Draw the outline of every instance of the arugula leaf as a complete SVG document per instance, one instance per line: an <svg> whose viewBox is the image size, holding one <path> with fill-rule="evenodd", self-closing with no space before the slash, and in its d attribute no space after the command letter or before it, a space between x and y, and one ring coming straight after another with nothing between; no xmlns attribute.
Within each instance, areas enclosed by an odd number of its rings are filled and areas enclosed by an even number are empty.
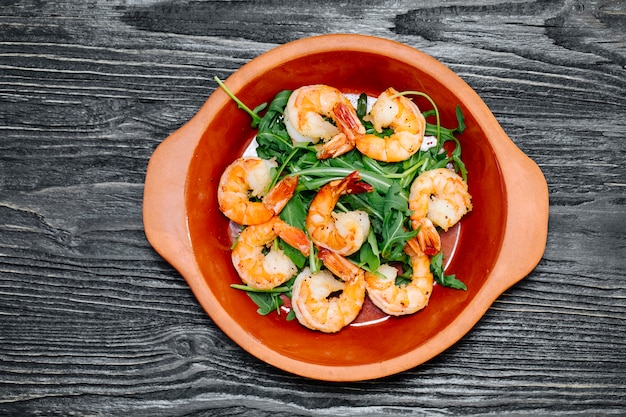
<svg viewBox="0 0 626 417"><path fill-rule="evenodd" d="M365 93L361 93L358 98L357 102L356 113L359 118L359 119L363 119L363 117L365 117L367 110L367 106L368 98L366 94Z"/></svg>
<svg viewBox="0 0 626 417"><path fill-rule="evenodd" d="M410 226L407 226L409 212L408 201L402 193L398 183L393 183L385 197L383 208L382 239L383 245L380 252L384 259L398 261L406 259L404 252L404 248L407 241L417 236L418 231L411 230Z"/></svg>
<svg viewBox="0 0 626 417"><path fill-rule="evenodd" d="M231 288L245 291L246 293L258 307L257 313L261 315L266 315L276 310L279 315L280 313L280 307L284 304L280 296L284 292L288 291L292 288L284 285L270 290L259 290L246 285L236 284L231 284Z"/></svg>
<svg viewBox="0 0 626 417"><path fill-rule="evenodd" d="M370 231L366 242L362 246L358 252L359 262L360 265L367 265L368 271L377 271L381 264L380 252L374 231L370 229Z"/></svg>
<svg viewBox="0 0 626 417"><path fill-rule="evenodd" d="M262 315L266 315L274 311L276 311L280 314L279 312L282 305L282 300L278 294L272 293L260 293L247 291L247 295L252 299L259 308L257 310L258 314Z"/></svg>
<svg viewBox="0 0 626 417"><path fill-rule="evenodd" d="M403 195L399 184L394 182L386 194L383 207L383 210L385 213L392 210L396 210L400 212L405 215L408 215L409 213L408 199Z"/></svg>
<svg viewBox="0 0 626 417"><path fill-rule="evenodd" d="M453 131L459 134L463 133L466 127L465 122L464 116L461 107L457 104L455 111L455 112L457 119L458 124L456 129Z"/></svg>
<svg viewBox="0 0 626 417"><path fill-rule="evenodd" d="M401 286L405 286L410 284L412 280L412 276L413 270L411 265L410 262L402 266L404 267L403 268L401 273L400 273L396 276L395 285L401 287Z"/></svg>
<svg viewBox="0 0 626 417"><path fill-rule="evenodd" d="M288 133L283 119L284 109L292 92L289 90L285 90L278 93L270 103L266 112L262 118L258 121L258 130L256 138L258 146L257 153L261 158L266 159L276 158L280 166L284 162L284 158L291 153L294 147L293 143Z"/></svg>
<svg viewBox="0 0 626 417"><path fill-rule="evenodd" d="M307 215L308 209L308 204L304 203L303 196L300 192L300 194L295 194L284 207L279 216L282 220L289 224L302 230L306 230L305 224L305 220Z"/></svg>
<svg viewBox="0 0 626 417"><path fill-rule="evenodd" d="M308 258L303 255L299 250L291 246L281 239L279 237L278 242L279 249L282 250L285 255L295 264L298 269L302 269L305 265Z"/></svg>
<svg viewBox="0 0 626 417"><path fill-rule="evenodd" d="M258 306L257 313L261 315L267 315L274 311L276 311L280 316L280 307L284 304L281 297L283 294L291 298L291 291L296 278L294 277L278 287L268 290L259 290L246 285L238 284L231 284L231 288L245 291L248 297Z"/></svg>
<svg viewBox="0 0 626 417"><path fill-rule="evenodd" d="M406 259L404 248L408 240L414 238L417 234L418 231L408 231L405 225L405 218L403 214L396 210L392 210L387 212L383 221L382 239L383 244L381 251L383 258L393 261L401 261Z"/></svg>
<svg viewBox="0 0 626 417"><path fill-rule="evenodd" d="M443 286L452 288L456 289L467 290L466 285L461 281L456 278L455 274L449 275L445 275L443 267L443 253L441 250L439 253L431 258L431 264L430 268L436 282Z"/></svg>

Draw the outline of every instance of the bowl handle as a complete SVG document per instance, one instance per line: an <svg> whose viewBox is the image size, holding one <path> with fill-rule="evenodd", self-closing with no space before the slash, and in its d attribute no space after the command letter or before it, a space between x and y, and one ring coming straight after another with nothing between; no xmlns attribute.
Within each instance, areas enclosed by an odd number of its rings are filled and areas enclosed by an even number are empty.
<svg viewBox="0 0 626 417"><path fill-rule="evenodd" d="M143 215L144 229L148 240L156 251L182 274L195 275L198 271L194 258L187 226L187 215L185 201L185 185L188 167L200 137L198 133L203 131L204 126L195 126L202 123L198 117L194 117L159 144L150 159L147 167L143 200Z"/></svg>
<svg viewBox="0 0 626 417"><path fill-rule="evenodd" d="M497 288L498 295L528 275L536 266L542 258L546 245L548 227L549 207L548 187L544 176L538 165L517 147L502 130L501 135L499 159L506 162L501 167L506 188L507 202L507 220L500 254L493 270L493 276L499 278L492 282Z"/></svg>

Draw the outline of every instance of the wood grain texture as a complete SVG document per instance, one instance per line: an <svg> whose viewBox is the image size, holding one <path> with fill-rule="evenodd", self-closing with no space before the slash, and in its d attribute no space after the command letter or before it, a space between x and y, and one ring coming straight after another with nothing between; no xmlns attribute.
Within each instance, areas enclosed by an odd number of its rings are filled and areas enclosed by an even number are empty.
<svg viewBox="0 0 626 417"><path fill-rule="evenodd" d="M0 415L264 416L485 415L626 415L626 100L626 4L622 1L395 1L391 2L217 1L166 2L145 0L35 1L18 0L0 2ZM182 277L153 251L144 236L141 212L145 168L153 150L166 136L191 118L214 89L213 75L225 78L244 63L279 44L305 36L336 32L365 33L397 40L427 52L453 69L481 95L514 142L541 166L548 182L551 202L548 242L544 258L528 277L502 295L473 330L452 348L420 367L381 380L347 384L321 383L286 374L250 356L226 337L201 310Z"/></svg>

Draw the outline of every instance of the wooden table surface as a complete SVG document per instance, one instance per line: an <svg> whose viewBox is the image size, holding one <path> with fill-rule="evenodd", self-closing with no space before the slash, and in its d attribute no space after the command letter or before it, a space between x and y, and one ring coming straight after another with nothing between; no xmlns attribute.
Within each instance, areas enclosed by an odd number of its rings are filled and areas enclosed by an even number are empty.
<svg viewBox="0 0 626 417"><path fill-rule="evenodd" d="M494 415L626 415L626 30L625 1L410 1L314 2L297 0L164 2L149 0L34 1L0 1L0 415L146 416L239 415L253 416ZM225 336L200 307L183 278L151 248L144 234L142 218L143 185L148 159L162 140L192 117L216 87L214 75L224 79L249 60L280 44L311 35L340 32L363 33L400 41L434 56L460 75L483 98L513 141L542 168L550 189L549 232L545 254L533 273L503 294L476 326L454 346L422 366L379 380L344 384L313 381L282 372L250 355Z"/></svg>

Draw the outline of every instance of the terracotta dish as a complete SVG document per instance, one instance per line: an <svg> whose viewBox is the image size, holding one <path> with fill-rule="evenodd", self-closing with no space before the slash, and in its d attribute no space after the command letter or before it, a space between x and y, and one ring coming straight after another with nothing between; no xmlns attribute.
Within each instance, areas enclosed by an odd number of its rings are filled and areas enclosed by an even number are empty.
<svg viewBox="0 0 626 417"><path fill-rule="evenodd" d="M464 160L469 172L469 189L473 197L473 211L446 237L447 273L455 273L469 288L465 291L436 286L428 307L414 315L347 327L333 335L307 330L295 320L286 322L284 314L257 315L256 307L245 293L231 288L230 284L240 282L230 259L229 222L218 209L216 197L218 181L225 167L242 154L254 136L249 117L218 87L195 116L158 146L149 163L146 179L143 212L146 235L153 247L181 273L204 309L225 334L251 354L276 367L295 374L320 380L351 381L384 377L422 364L451 346L469 331L503 292L524 277L537 265L545 249L548 218L548 194L546 181L537 165L520 151L507 136L483 101L465 82L437 60L413 48L390 40L358 35L325 35L295 41L278 47L250 61L225 81L228 88L251 108L271 100L279 91L317 83L332 85L347 93L366 93L374 97L391 85L398 90L420 90L431 96L439 107L443 126L456 127L455 106L461 105L467 128L460 137ZM428 102L415 98L422 111L430 108Z"/></svg>

